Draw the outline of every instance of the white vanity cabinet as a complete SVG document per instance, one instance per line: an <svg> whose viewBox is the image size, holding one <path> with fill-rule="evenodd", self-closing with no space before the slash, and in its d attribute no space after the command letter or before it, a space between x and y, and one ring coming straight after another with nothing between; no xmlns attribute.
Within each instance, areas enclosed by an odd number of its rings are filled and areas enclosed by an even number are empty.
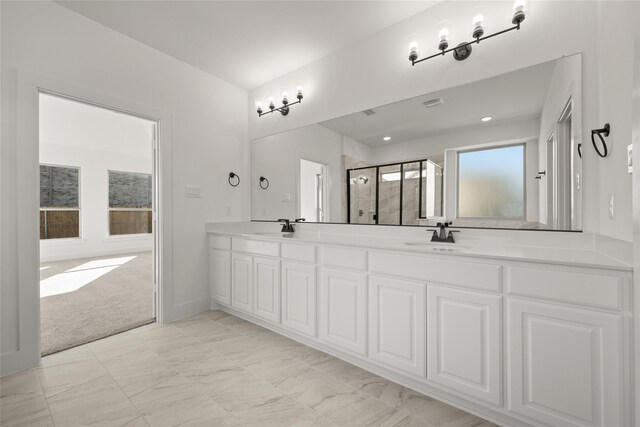
<svg viewBox="0 0 640 427"><path fill-rule="evenodd" d="M473 291L454 289L430 284L427 289L427 381L476 398L497 406L501 405L501 386L502 382L501 367L502 348L501 343L501 296Z"/></svg>
<svg viewBox="0 0 640 427"><path fill-rule="evenodd" d="M215 249L210 249L209 254L209 280L211 297L220 304L227 305L231 304L231 252Z"/></svg>
<svg viewBox="0 0 640 427"><path fill-rule="evenodd" d="M370 357L391 369L421 377L425 377L426 361L426 284L413 281L393 279L381 276L370 275L369 280L370 342Z"/></svg>
<svg viewBox="0 0 640 427"><path fill-rule="evenodd" d="M231 305L236 308L248 313L253 313L253 257L249 255L244 254L232 253L232 294Z"/></svg>
<svg viewBox="0 0 640 427"><path fill-rule="evenodd" d="M320 330L320 336L323 341L332 346L365 357L367 349L367 272L350 271L327 267L323 267L320 276L320 317L321 321Z"/></svg>
<svg viewBox="0 0 640 427"><path fill-rule="evenodd" d="M625 373L628 360L624 355L622 338L625 334L624 301L629 296L628 281L621 275L606 271L571 268L540 268L536 266L515 265L508 269L508 292L506 316L509 376L509 409L544 424L574 426L615 426L627 424L624 406Z"/></svg>
<svg viewBox="0 0 640 427"><path fill-rule="evenodd" d="M271 258L258 257L254 257L253 262L254 302L254 315L275 323L280 323L280 288L281 284L280 275L280 260Z"/></svg>
<svg viewBox="0 0 640 427"><path fill-rule="evenodd" d="M509 406L511 410L546 424L568 426L624 426L622 415L622 359L620 338L622 330L621 316L617 315L515 299L508 299L507 311L510 391Z"/></svg>
<svg viewBox="0 0 640 427"><path fill-rule="evenodd" d="M290 261L282 261L282 325L297 332L312 337L316 337L316 265Z"/></svg>
<svg viewBox="0 0 640 427"><path fill-rule="evenodd" d="M212 235L209 244L211 300L226 310L412 388L503 424L518 426L622 426L631 425L631 330L631 271L624 269L464 255L457 255L307 242L302 240Z"/></svg>
<svg viewBox="0 0 640 427"><path fill-rule="evenodd" d="M231 305L231 238L226 236L209 236L209 285L211 298L220 304L227 305Z"/></svg>

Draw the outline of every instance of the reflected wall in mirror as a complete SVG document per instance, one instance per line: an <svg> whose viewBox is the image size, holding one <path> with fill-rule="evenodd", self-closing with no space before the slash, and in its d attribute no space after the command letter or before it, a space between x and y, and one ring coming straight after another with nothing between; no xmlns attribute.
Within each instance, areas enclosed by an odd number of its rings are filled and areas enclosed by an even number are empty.
<svg viewBox="0 0 640 427"><path fill-rule="evenodd" d="M252 220L302 217L311 222L393 225L430 225L446 219L459 227L474 227L551 230L580 230L582 205L581 120L581 55L577 54L480 81L424 95L252 141ZM264 191L257 185L260 175L270 179L270 187Z"/></svg>

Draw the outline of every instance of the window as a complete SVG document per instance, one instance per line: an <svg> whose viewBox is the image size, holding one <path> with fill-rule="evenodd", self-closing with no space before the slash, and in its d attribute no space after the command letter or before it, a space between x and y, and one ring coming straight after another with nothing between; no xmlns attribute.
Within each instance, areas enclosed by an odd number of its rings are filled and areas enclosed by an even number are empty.
<svg viewBox="0 0 640 427"><path fill-rule="evenodd" d="M152 180L150 174L128 172L108 171L109 195L109 235L148 234L152 232Z"/></svg>
<svg viewBox="0 0 640 427"><path fill-rule="evenodd" d="M469 218L515 219L523 219L525 211L524 197L525 145L519 145L462 152L458 152L458 217Z"/></svg>
<svg viewBox="0 0 640 427"><path fill-rule="evenodd" d="M79 176L80 172L79 167L40 165L40 239L80 238L80 232Z"/></svg>

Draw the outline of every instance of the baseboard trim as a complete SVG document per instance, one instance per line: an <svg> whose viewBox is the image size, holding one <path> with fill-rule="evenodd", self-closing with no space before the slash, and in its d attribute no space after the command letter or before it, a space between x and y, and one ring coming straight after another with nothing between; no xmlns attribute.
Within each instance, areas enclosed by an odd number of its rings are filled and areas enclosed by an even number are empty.
<svg viewBox="0 0 640 427"><path fill-rule="evenodd" d="M232 307L220 304L212 301L210 306L228 313L266 328L315 349L326 353L401 385L467 412L499 425L505 425L513 427L534 427L533 421L528 421L512 415L500 408L493 410L489 408L483 403L477 403L473 401L431 386L425 380L417 380L368 360L364 360L355 356L319 342L315 339L307 337L284 328L279 325L273 324L243 312L239 311Z"/></svg>
<svg viewBox="0 0 640 427"><path fill-rule="evenodd" d="M187 317L209 310L211 305L210 297L208 297L177 305L172 307L169 313L164 312L164 323L168 323Z"/></svg>
<svg viewBox="0 0 640 427"><path fill-rule="evenodd" d="M0 355L0 375L1 377L27 369L37 365L40 359L39 355L29 355L27 352L18 350Z"/></svg>

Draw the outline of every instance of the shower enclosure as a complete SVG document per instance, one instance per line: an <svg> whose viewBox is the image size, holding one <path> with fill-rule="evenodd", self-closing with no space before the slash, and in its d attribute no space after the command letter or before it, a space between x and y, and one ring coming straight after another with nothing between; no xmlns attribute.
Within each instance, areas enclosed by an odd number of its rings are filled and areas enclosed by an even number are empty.
<svg viewBox="0 0 640 427"><path fill-rule="evenodd" d="M443 214L443 169L442 165L428 159L348 169L347 174L347 222L355 224L408 225L425 225L429 219L441 218Z"/></svg>

